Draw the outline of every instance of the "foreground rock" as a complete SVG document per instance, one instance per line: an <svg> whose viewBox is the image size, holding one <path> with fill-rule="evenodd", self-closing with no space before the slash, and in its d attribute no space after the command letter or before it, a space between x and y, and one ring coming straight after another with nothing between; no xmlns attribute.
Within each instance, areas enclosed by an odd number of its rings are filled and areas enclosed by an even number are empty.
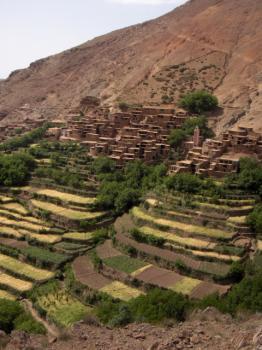
<svg viewBox="0 0 262 350"><path fill-rule="evenodd" d="M8 350L25 350L23 349L40 350L44 349L53 350L105 350L174 350L183 349L206 350L262 350L262 315L249 316L245 321L233 320L229 315L222 315L212 308L209 308L203 311L195 312L188 321L176 325L163 327L163 328L145 324L134 324L118 329L110 329L106 327L101 327L93 325L88 325L83 322L78 323L67 333L63 334L57 342L50 345L45 337L37 336L29 336L22 332L13 332L6 348Z"/></svg>

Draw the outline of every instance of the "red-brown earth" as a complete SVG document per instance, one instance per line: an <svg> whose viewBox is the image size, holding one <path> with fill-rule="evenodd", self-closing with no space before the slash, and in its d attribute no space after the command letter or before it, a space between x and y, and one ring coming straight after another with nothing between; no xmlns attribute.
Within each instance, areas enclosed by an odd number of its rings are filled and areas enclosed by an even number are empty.
<svg viewBox="0 0 262 350"><path fill-rule="evenodd" d="M205 88L215 92L224 110L216 118L216 131L219 132L238 122L252 126L257 130L262 130L262 0L191 0L184 5L160 18L113 32L61 53L32 63L29 68L13 72L7 80L0 82L0 114L3 125L12 120L22 120L27 116L35 118L42 116L50 119L65 116L67 111L78 106L82 98L91 95L100 97L105 104L120 101L149 103L161 101L164 94L173 97L176 102L180 95L193 89Z"/></svg>

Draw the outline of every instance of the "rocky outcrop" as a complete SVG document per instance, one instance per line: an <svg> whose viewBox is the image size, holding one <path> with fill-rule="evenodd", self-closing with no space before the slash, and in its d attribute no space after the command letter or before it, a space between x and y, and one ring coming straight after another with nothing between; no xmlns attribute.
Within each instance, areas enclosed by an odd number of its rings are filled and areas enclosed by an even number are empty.
<svg viewBox="0 0 262 350"><path fill-rule="evenodd" d="M72 350L76 349L97 350L174 350L180 349L230 350L260 350L262 342L261 315L251 316L244 321L233 320L229 315L223 315L213 308L208 308L203 311L195 311L186 322L175 325L171 322L167 322L164 327L153 326L146 324L132 324L123 328L115 329L99 326L94 320L86 319L86 322L80 322L74 326L66 333L62 334L60 338L54 344L49 344L44 337L30 336L22 332L12 332L7 350L37 349L58 350Z"/></svg>

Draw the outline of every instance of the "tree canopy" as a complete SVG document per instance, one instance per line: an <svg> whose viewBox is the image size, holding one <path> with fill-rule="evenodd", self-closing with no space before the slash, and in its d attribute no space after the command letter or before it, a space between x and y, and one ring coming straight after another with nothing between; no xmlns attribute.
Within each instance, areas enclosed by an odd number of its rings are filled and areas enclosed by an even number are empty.
<svg viewBox="0 0 262 350"><path fill-rule="evenodd" d="M5 186L23 185L30 176L31 171L35 168L35 162L33 158L29 155L25 153L15 153L11 155L0 155L0 185Z"/></svg>
<svg viewBox="0 0 262 350"><path fill-rule="evenodd" d="M215 109L218 105L218 101L217 97L204 90L200 90L198 91L192 92L186 95L179 101L179 105L190 112L200 114L207 111L211 111Z"/></svg>

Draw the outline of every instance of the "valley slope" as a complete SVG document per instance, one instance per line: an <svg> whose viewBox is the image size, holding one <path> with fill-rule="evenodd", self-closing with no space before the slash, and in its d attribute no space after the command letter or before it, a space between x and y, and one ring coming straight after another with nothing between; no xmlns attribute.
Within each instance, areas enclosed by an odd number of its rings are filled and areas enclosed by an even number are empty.
<svg viewBox="0 0 262 350"><path fill-rule="evenodd" d="M111 104L116 101L138 102L142 103L161 102L165 95L177 101L180 95L190 90L203 88L214 91L224 109L216 119L215 128L218 133L239 121L254 127L257 131L262 131L262 96L262 2L257 0L192 0L182 6L157 19L116 31L87 42L82 45L56 55L32 63L29 68L13 72L7 80L0 82L0 115L2 125L29 116L35 118L42 116L50 119L64 116L67 111L78 106L82 98L91 95L100 97L104 103ZM27 103L27 108L20 108Z"/></svg>

